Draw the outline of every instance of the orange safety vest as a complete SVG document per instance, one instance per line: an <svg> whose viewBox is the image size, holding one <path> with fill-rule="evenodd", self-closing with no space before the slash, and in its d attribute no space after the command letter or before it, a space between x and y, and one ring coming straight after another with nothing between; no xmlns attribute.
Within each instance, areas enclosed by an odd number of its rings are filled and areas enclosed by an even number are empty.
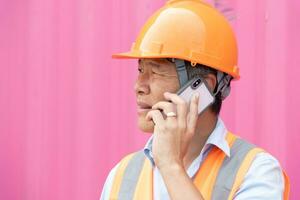
<svg viewBox="0 0 300 200"><path fill-rule="evenodd" d="M201 193L205 200L216 200L225 199L232 200L235 194L239 188L253 160L257 154L264 151L247 142L229 132L227 133L226 139L230 147L231 156L227 158L223 151L216 147L213 147L200 167L193 180L194 184ZM153 171L151 163L144 155L143 150L126 156L120 163L116 172L113 182L110 195L110 200L153 200ZM285 172L283 170L283 174L285 181L285 187L283 197L284 200L288 200L290 187L288 178Z"/></svg>

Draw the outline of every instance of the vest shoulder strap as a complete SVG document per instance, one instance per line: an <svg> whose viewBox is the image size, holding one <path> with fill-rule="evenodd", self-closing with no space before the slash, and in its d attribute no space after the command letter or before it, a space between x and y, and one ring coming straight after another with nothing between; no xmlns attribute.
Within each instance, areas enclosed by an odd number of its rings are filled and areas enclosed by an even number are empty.
<svg viewBox="0 0 300 200"><path fill-rule="evenodd" d="M224 199L231 199L230 195L235 193L241 183L248 168L251 164L256 154L262 151L262 150L232 134L233 133L228 132L226 138L227 142L230 147L230 157L226 157L225 153L220 149L216 147L212 148L208 155L200 167L194 179L195 184L205 199L211 199L215 200Z"/></svg>
<svg viewBox="0 0 300 200"><path fill-rule="evenodd" d="M141 191L144 195L147 189L140 185L147 183L152 185L152 173L148 173L153 170L152 169L151 163L146 161L143 151L139 151L128 155L120 161L113 183L110 195L110 199L114 200L119 199L126 200L139 199L135 196L141 195ZM148 192L152 200L152 192L148 191ZM153 188L149 186L148 186L147 188Z"/></svg>
<svg viewBox="0 0 300 200"><path fill-rule="evenodd" d="M243 181L245 176L255 157L259 153L264 151L250 143L239 138L237 138L235 142L231 148L230 157L226 157L223 162L219 172L217 178L213 191L213 199L219 199L221 196L224 199L233 199L233 198Z"/></svg>
<svg viewBox="0 0 300 200"><path fill-rule="evenodd" d="M290 180L288 176L284 170L283 171L284 180L285 184L284 195L283 194L284 200L288 200L289 199L290 189Z"/></svg>

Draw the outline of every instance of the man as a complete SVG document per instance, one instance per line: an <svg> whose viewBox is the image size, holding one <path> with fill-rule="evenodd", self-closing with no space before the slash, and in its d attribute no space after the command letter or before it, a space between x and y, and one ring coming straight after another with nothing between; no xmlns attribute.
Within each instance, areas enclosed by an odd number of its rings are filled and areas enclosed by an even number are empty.
<svg viewBox="0 0 300 200"><path fill-rule="evenodd" d="M261 149L239 138L228 131L219 116L222 102L230 93L230 81L239 79L239 71L237 65L237 48L235 36L229 24L224 17L213 8L199 0L172 0L159 10L146 22L130 52L113 55L117 58L137 58L139 74L135 86L138 109L138 125L141 130L153 134L143 150L129 155L120 161L112 170L107 179L100 200L113 199L134 199L138 200L153 199L185 199L189 200L210 199L218 200L223 199L273 199L288 199L289 187L288 179L275 158ZM197 75L202 77L215 97L215 102L198 116L198 105L202 103L198 95L194 95L191 102L186 102L175 93Z"/></svg>

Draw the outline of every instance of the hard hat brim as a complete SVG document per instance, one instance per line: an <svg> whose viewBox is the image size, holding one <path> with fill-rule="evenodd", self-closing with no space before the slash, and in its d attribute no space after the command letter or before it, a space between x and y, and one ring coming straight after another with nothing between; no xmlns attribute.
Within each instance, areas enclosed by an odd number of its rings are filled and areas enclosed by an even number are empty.
<svg viewBox="0 0 300 200"><path fill-rule="evenodd" d="M129 51L128 52L118 53L112 54L112 58L117 59L133 59L150 58L175 58L184 60L188 60L188 59L180 57L173 55L163 55L161 54L159 55L151 53L147 53L143 52L144 53ZM232 74L229 72L225 72L232 75L234 79L232 80L238 80L240 79L240 75ZM222 71L221 68L220 70ZM216 66L215 68L217 68Z"/></svg>
<svg viewBox="0 0 300 200"><path fill-rule="evenodd" d="M117 59L131 59L148 58L172 58L172 56L171 55L166 57L166 55L155 55L151 53L147 54L147 53L140 54L142 53L136 52L137 53L130 51L129 52L117 53L113 54L112 57L112 58Z"/></svg>

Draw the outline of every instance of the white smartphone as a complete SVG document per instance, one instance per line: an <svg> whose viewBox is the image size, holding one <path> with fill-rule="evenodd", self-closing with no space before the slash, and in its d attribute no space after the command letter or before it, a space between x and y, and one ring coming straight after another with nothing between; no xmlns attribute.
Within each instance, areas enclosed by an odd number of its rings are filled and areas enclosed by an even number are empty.
<svg viewBox="0 0 300 200"><path fill-rule="evenodd" d="M196 93L200 94L199 95L198 114L200 114L208 107L215 102L215 98L211 91L208 89L206 81L199 77L196 77L188 82L188 83L177 92L177 94L181 97L189 104L194 94Z"/></svg>

